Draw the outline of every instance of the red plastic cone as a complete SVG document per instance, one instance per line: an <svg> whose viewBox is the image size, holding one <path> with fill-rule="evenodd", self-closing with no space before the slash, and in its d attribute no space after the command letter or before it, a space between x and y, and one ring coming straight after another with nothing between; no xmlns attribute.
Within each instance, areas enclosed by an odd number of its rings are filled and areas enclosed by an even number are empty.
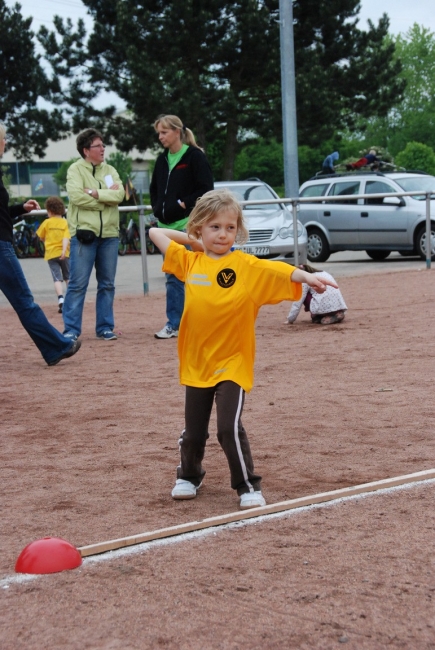
<svg viewBox="0 0 435 650"><path fill-rule="evenodd" d="M82 563L82 559L80 554L77 549L64 539L53 537L47 537L28 544L21 552L16 562L15 569L16 573L39 574L45 574L63 571L79 567Z"/></svg>

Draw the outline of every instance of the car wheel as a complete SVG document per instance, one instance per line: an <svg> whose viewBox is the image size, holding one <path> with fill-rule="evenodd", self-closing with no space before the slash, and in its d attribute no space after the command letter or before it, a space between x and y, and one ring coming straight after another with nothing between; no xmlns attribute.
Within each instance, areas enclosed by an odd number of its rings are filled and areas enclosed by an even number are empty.
<svg viewBox="0 0 435 650"><path fill-rule="evenodd" d="M367 255L372 259L376 261L381 261L385 259L389 256L391 251L385 250L366 250Z"/></svg>
<svg viewBox="0 0 435 650"><path fill-rule="evenodd" d="M417 254L424 260L426 259L426 225L424 225L418 229L416 236L416 243L415 245ZM435 260L435 236L434 225L432 222L431 227L431 260Z"/></svg>
<svg viewBox="0 0 435 650"><path fill-rule="evenodd" d="M307 248L307 257L310 262L324 262L330 257L330 250L328 242L324 234L319 229L308 229Z"/></svg>

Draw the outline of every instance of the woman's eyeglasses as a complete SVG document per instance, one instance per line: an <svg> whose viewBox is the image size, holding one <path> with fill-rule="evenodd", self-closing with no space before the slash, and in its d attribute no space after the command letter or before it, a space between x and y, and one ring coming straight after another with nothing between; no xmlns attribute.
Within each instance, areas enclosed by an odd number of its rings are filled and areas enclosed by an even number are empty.
<svg viewBox="0 0 435 650"><path fill-rule="evenodd" d="M100 148L105 149L106 147L106 145L104 144L100 144L96 145L92 145L88 148L90 149L95 148Z"/></svg>

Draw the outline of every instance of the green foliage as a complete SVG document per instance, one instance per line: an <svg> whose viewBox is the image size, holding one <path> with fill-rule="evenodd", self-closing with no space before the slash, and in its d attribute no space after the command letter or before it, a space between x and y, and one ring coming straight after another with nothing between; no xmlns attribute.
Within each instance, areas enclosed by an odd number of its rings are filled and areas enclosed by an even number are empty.
<svg viewBox="0 0 435 650"><path fill-rule="evenodd" d="M284 162L283 145L275 140L266 140L260 139L244 146L236 157L234 169L236 179L241 180L251 177L257 177L274 187L282 188L282 195L284 195L283 185L284 181ZM308 179L320 171L325 154L318 150L305 145L298 147L299 178L301 183Z"/></svg>
<svg viewBox="0 0 435 650"><path fill-rule="evenodd" d="M331 148L330 150L325 148L326 154L316 149L310 147L306 145L298 146L299 179L300 183L301 184L313 176L318 172L321 171L323 161L328 154L336 149Z"/></svg>
<svg viewBox="0 0 435 650"><path fill-rule="evenodd" d="M111 154L106 158L106 162L112 166L116 169L121 179L124 187L129 177L133 182L134 178L134 175L132 175L132 159L123 153L121 152L116 152Z"/></svg>
<svg viewBox="0 0 435 650"><path fill-rule="evenodd" d="M2 180L5 187L8 192L9 192L10 187L11 183L11 174L7 173L9 169L9 167L3 165L2 164L1 169L3 173Z"/></svg>
<svg viewBox="0 0 435 650"><path fill-rule="evenodd" d="M40 56L35 53L35 36L31 29L32 18L23 18L20 12L21 8L19 4L8 6L4 0L0 0L0 75L2 82L0 86L0 119L5 122L12 147L21 158L30 158L33 153L43 157L48 137L55 139L60 133L65 124L62 118L62 113L58 108L52 111L36 108L38 98L51 99L53 86L40 64Z"/></svg>
<svg viewBox="0 0 435 650"><path fill-rule="evenodd" d="M346 128L354 129L359 118L386 114L391 106L400 98L405 83L397 77L401 68L400 61L394 59L394 45L388 37L389 20L385 13L376 27L370 20L368 32L362 32L355 26L360 3L356 0L329 0L323 3L316 0L295 0L294 7L295 26L294 30L295 46L297 111L299 144L317 148L323 141L335 138L336 134Z"/></svg>
<svg viewBox="0 0 435 650"><path fill-rule="evenodd" d="M273 188L277 194L279 198L285 198L285 187L282 185L278 186L274 186Z"/></svg>
<svg viewBox="0 0 435 650"><path fill-rule="evenodd" d="M362 120L361 125L365 132L367 140L378 141L394 155L403 150L408 142L424 142L435 150L435 96L433 90L435 86L435 33L426 28L415 23L406 33L390 39L395 45L395 58L401 62L402 68L399 77L405 85L402 101L396 102L385 117Z"/></svg>
<svg viewBox="0 0 435 650"><path fill-rule="evenodd" d="M242 148L235 161L234 170L234 178L241 180L251 177L257 177L271 185L282 185L284 177L283 152L282 144L278 143L274 140L269 141L265 140L260 140Z"/></svg>
<svg viewBox="0 0 435 650"><path fill-rule="evenodd" d="M426 172L430 174L435 174L435 152L431 147L425 144L417 142L409 142L406 146L404 150L398 153L395 159L396 165L409 170L417 170Z"/></svg>
<svg viewBox="0 0 435 650"><path fill-rule="evenodd" d="M66 186L67 174L69 167L79 158L73 158L63 162L55 174L53 174L53 179L60 189L66 191Z"/></svg>

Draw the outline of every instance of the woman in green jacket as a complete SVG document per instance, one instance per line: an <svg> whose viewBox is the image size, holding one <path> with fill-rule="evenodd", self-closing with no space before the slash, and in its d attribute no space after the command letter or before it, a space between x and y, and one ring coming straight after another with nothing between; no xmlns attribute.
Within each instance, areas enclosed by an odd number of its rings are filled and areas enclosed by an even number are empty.
<svg viewBox="0 0 435 650"><path fill-rule="evenodd" d="M104 162L105 148L101 133L93 129L87 129L77 136L76 142L81 158L71 165L68 171L66 187L69 199L67 220L71 236L70 263L70 279L63 307L64 335L75 340L81 335L83 307L90 276L94 265L96 270L97 287L96 310L96 336L103 340L115 340L113 307L115 288L115 278L118 254L119 216L118 207L124 197L123 184L115 168Z"/></svg>

